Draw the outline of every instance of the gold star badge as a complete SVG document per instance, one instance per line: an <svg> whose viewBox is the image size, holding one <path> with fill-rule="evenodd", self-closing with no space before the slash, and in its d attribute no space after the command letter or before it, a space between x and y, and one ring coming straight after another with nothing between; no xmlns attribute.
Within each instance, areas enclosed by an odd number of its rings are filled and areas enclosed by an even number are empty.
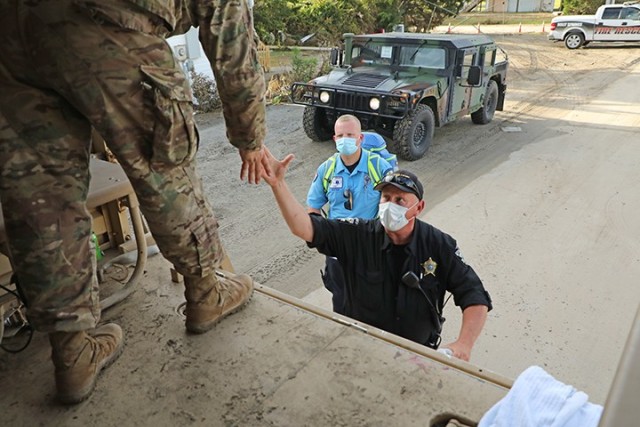
<svg viewBox="0 0 640 427"><path fill-rule="evenodd" d="M430 257L430 258L421 264L425 275L429 275L430 274L434 276L435 278L435 272L437 267L437 263Z"/></svg>

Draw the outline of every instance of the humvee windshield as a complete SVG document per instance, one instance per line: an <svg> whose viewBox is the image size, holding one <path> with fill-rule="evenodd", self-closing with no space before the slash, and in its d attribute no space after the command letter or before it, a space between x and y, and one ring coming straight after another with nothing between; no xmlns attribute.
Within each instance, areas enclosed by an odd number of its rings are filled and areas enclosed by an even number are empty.
<svg viewBox="0 0 640 427"><path fill-rule="evenodd" d="M393 50L393 45L377 42L369 41L361 44L353 43L351 54L352 59L351 64L354 67L365 65L391 65Z"/></svg>
<svg viewBox="0 0 640 427"><path fill-rule="evenodd" d="M351 65L354 67L365 65L383 65L387 66L392 65L394 49L400 51L397 60L398 65L405 67L416 67L436 69L442 69L446 68L446 50L442 48L425 46L396 46L382 42L369 41L360 43L354 42L351 53Z"/></svg>
<svg viewBox="0 0 640 427"><path fill-rule="evenodd" d="M416 67L439 69L444 69L446 66L446 53L445 49L434 47L411 47L403 46L400 52L399 61L399 65L403 66Z"/></svg>

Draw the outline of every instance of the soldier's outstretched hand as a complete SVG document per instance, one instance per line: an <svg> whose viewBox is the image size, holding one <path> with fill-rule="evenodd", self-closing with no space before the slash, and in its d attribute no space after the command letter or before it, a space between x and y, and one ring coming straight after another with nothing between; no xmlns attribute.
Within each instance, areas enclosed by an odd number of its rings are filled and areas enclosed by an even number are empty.
<svg viewBox="0 0 640 427"><path fill-rule="evenodd" d="M242 160L241 172L240 176L241 180L248 178L248 182L252 184L259 184L264 168L269 167L269 163L266 161L265 154L266 146L263 145L259 150L250 150L238 149Z"/></svg>
<svg viewBox="0 0 640 427"><path fill-rule="evenodd" d="M274 157L272 153L265 147L263 149L265 153L265 159L268 167L264 167L262 177L271 187L275 187L278 183L283 182L287 170L290 163L294 158L294 154L289 154L281 161Z"/></svg>

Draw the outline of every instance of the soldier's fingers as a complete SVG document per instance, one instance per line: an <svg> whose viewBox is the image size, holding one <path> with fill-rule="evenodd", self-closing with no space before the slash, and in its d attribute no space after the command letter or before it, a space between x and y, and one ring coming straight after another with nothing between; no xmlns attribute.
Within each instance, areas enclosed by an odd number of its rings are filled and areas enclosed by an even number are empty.
<svg viewBox="0 0 640 427"><path fill-rule="evenodd" d="M248 181L250 184L254 184L255 178L255 163L254 161L250 161L248 167Z"/></svg>
<svg viewBox="0 0 640 427"><path fill-rule="evenodd" d="M253 184L259 184L260 176L260 170L259 172L260 167L260 163L258 162L254 162L252 163L251 172L251 178L250 182Z"/></svg>
<svg viewBox="0 0 640 427"><path fill-rule="evenodd" d="M245 178L247 174L247 163L244 161L243 160L241 167L240 175L240 179L243 181Z"/></svg>
<svg viewBox="0 0 640 427"><path fill-rule="evenodd" d="M253 162L249 160L244 160L242 164L241 175L241 180L243 180L243 182L246 178L250 184L251 182L253 171L252 172Z"/></svg>

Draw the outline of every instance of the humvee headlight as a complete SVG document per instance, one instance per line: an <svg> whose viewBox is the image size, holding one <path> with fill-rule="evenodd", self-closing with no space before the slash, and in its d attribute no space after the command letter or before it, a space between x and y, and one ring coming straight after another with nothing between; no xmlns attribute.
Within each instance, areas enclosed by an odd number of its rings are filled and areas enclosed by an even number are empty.
<svg viewBox="0 0 640 427"><path fill-rule="evenodd" d="M380 99L375 97L371 97L373 98L370 98L369 105L370 109L374 110L378 110L380 107Z"/></svg>
<svg viewBox="0 0 640 427"><path fill-rule="evenodd" d="M329 102L330 98L330 96L329 92L325 91L321 91L323 92L320 92L319 97L320 101L325 104Z"/></svg>

